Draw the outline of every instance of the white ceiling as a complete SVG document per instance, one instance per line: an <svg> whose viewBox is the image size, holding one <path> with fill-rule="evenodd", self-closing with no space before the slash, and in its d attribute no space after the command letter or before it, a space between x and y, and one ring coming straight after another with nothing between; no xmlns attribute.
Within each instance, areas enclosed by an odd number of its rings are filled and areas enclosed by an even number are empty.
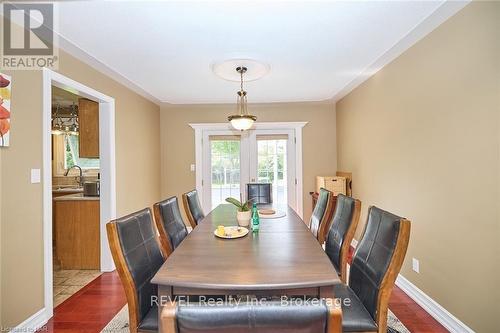
<svg viewBox="0 0 500 333"><path fill-rule="evenodd" d="M239 83L222 80L212 72L211 67L214 63L233 58L252 58L270 65L270 72L264 78L247 84L249 102L273 102L316 101L339 97L347 92L465 5L465 2L444 14L442 9L451 3L443 1L406 1L280 2L276 1L226 2L207 1L203 2L98 2L69 1L59 4L59 31L63 48L101 68L155 101L174 103L220 103L235 102Z"/></svg>

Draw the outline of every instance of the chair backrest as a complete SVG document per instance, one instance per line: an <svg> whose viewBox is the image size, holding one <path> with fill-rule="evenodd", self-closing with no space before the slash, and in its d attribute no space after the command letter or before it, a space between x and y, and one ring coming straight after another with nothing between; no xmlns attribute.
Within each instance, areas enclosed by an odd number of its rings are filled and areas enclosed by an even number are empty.
<svg viewBox="0 0 500 333"><path fill-rule="evenodd" d="M389 298L397 276L403 263L409 241L410 229L410 221L373 206L369 208L368 217L363 236L356 249L352 262L349 275L349 286L356 294L378 325L380 332L384 332L387 319L387 313Z"/></svg>
<svg viewBox="0 0 500 333"><path fill-rule="evenodd" d="M202 209L199 199L198 194L196 190L191 191L183 194L182 196L184 208L187 216L193 230L198 224L205 216Z"/></svg>
<svg viewBox="0 0 500 333"><path fill-rule="evenodd" d="M261 204L272 204L272 183L247 183L247 200L251 200L252 203Z"/></svg>
<svg viewBox="0 0 500 333"><path fill-rule="evenodd" d="M320 243L324 243L325 233L325 227L327 223L330 219L334 209L333 204L333 193L323 188L321 188L316 204L311 217L309 227L314 236L317 238Z"/></svg>
<svg viewBox="0 0 500 333"><path fill-rule="evenodd" d="M106 226L109 243L112 255L126 294L129 312L129 320L131 331L135 332L139 324L152 307L151 302L151 296L157 295L157 286L149 282L164 262L159 243L153 224L151 212L148 208L110 222Z"/></svg>
<svg viewBox="0 0 500 333"><path fill-rule="evenodd" d="M322 302L299 304L291 304L283 305L279 302L271 302L263 304L256 303L239 305L217 305L213 306L205 305L183 305L171 303L164 307L161 314L163 333L197 333L206 332L231 333L251 333L255 332L266 333L340 333L342 329L342 312L339 304L332 299L327 299Z"/></svg>
<svg viewBox="0 0 500 333"><path fill-rule="evenodd" d="M156 224L159 234L163 252L167 256L171 254L188 234L186 226L182 218L179 208L177 197L175 196L154 204L153 209Z"/></svg>
<svg viewBox="0 0 500 333"><path fill-rule="evenodd" d="M332 220L327 228L327 233L325 245L325 251L338 272L339 272L343 282L345 283L346 276L347 262L349 250L359 220L361 207L361 201L341 194L337 196L335 212Z"/></svg>

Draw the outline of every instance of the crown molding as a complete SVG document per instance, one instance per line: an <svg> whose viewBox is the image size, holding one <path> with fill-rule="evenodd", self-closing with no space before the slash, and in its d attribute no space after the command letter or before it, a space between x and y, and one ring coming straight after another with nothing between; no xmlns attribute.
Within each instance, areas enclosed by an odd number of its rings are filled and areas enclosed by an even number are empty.
<svg viewBox="0 0 500 333"><path fill-rule="evenodd" d="M399 56L412 46L471 2L471 0L445 0L437 9L426 17L401 39L390 48L380 57L370 65L359 73L357 77L352 80L339 91L335 93L332 93L332 97L325 99L334 103L340 100ZM71 55L95 69L122 84L133 88L135 92L147 99L158 105L163 104L183 105L186 104L227 104L223 103L172 103L166 100L162 100L153 95L118 71L91 55L71 41L58 33L59 39L59 47ZM323 100L312 100L307 102L319 102Z"/></svg>
<svg viewBox="0 0 500 333"><path fill-rule="evenodd" d="M411 47L466 6L472 0L447 0L433 12L426 17L401 39L390 48L380 57L374 62L358 74L358 76L341 89L341 90L333 95L332 100L335 103L347 95L357 87L367 80Z"/></svg>
<svg viewBox="0 0 500 333"><path fill-rule="evenodd" d="M103 74L132 90L143 97L160 106L162 101L134 82L118 71L109 66L88 53L74 43L58 33L59 43L59 48Z"/></svg>

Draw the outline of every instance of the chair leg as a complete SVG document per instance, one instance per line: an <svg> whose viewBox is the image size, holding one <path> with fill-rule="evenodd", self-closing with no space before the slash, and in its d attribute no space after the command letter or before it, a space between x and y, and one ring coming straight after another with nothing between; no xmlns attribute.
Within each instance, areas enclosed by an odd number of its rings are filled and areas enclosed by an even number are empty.
<svg viewBox="0 0 500 333"><path fill-rule="evenodd" d="M177 333L176 320L176 312L177 306L176 302L169 302L162 306L160 318L159 333Z"/></svg>
<svg viewBox="0 0 500 333"><path fill-rule="evenodd" d="M342 311L340 303L336 302L335 299L331 298L324 299L327 303L329 312L327 324L327 333L342 333Z"/></svg>

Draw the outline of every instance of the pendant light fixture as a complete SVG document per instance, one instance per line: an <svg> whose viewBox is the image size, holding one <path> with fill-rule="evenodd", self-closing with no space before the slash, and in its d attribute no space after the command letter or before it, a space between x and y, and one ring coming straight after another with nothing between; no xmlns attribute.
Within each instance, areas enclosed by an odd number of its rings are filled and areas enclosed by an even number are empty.
<svg viewBox="0 0 500 333"><path fill-rule="evenodd" d="M52 134L57 135L65 134L66 135L79 135L78 109L78 108L73 102L73 105L69 107L62 107L59 105L55 106L52 111Z"/></svg>
<svg viewBox="0 0 500 333"><path fill-rule="evenodd" d="M233 127L238 130L243 131L250 129L257 118L256 116L248 114L247 103L247 92L243 88L243 74L246 74L247 68L243 66L240 66L235 69L240 75L240 89L237 93L237 114L229 116L228 119Z"/></svg>

